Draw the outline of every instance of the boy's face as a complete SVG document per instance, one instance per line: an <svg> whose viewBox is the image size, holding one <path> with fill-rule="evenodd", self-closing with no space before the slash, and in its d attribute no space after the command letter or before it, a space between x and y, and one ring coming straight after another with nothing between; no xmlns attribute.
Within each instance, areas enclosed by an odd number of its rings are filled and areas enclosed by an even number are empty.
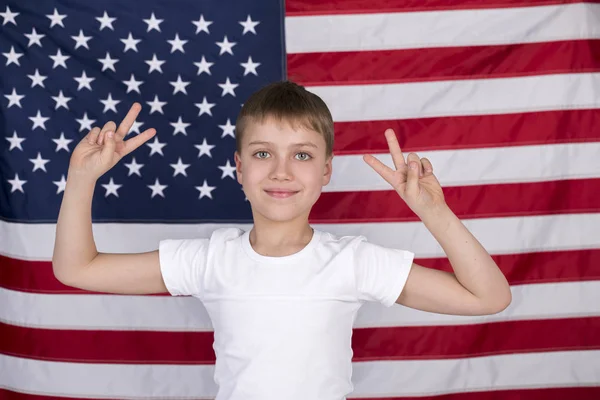
<svg viewBox="0 0 600 400"><path fill-rule="evenodd" d="M332 157L326 157L326 144L321 134L298 125L295 130L290 123L266 117L262 123L254 121L247 124L241 144L241 153L235 152L235 158L237 177L251 205L255 220L261 217L271 221L281 222L307 218L310 210L320 195L323 186L329 183L332 171Z"/></svg>

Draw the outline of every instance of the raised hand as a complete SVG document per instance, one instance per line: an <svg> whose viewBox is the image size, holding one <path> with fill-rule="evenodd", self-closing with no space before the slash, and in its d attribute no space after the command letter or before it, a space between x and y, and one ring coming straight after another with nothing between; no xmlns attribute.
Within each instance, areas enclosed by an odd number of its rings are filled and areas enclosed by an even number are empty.
<svg viewBox="0 0 600 400"><path fill-rule="evenodd" d="M116 124L112 121L107 122L101 130L99 127L94 127L78 144L71 155L69 167L69 172L79 175L83 175L92 179L96 180L120 161L120 159L134 150L153 137L156 133L155 128L149 128L140 134L125 141L124 139L130 130L138 115L141 110L141 105L135 102L117 129Z"/></svg>
<svg viewBox="0 0 600 400"><path fill-rule="evenodd" d="M446 204L442 188L433 172L433 167L430 161L426 158L420 158L416 153L410 153L405 161L395 133L392 129L386 129L385 135L393 161L395 166L395 170L387 166L371 155L366 155L362 158L369 165L393 187L414 213L418 215L421 219L431 211L435 211Z"/></svg>

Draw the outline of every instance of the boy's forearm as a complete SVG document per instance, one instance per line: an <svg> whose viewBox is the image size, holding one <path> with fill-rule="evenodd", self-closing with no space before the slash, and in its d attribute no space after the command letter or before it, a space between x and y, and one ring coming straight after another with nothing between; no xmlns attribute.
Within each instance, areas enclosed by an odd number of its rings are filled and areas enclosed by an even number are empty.
<svg viewBox="0 0 600 400"><path fill-rule="evenodd" d="M94 180L71 173L68 177L57 222L54 251L52 260L54 272L57 277L68 279L69 274L89 264L98 254L93 236L91 213L92 200L95 184Z"/></svg>
<svg viewBox="0 0 600 400"><path fill-rule="evenodd" d="M510 301L510 289L504 275L486 250L453 212L449 207L445 206L423 218L423 222L444 250L451 264L457 279L464 287L484 302L492 304L499 302Z"/></svg>

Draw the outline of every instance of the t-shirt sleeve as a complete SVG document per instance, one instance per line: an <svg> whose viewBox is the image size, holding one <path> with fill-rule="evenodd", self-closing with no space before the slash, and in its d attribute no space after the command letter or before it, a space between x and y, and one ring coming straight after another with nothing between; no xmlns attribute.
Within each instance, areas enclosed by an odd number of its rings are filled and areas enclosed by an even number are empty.
<svg viewBox="0 0 600 400"><path fill-rule="evenodd" d="M202 294L201 286L206 269L209 239L168 239L160 241L159 246L159 256L161 272L166 286L170 294L174 296L190 295L192 296Z"/></svg>
<svg viewBox="0 0 600 400"><path fill-rule="evenodd" d="M393 306L404 287L411 269L414 257L414 253L404 250L383 247L366 241L367 240L360 240L355 250L355 258L354 262L355 276L359 300L366 301L374 301L382 304L387 307Z"/></svg>

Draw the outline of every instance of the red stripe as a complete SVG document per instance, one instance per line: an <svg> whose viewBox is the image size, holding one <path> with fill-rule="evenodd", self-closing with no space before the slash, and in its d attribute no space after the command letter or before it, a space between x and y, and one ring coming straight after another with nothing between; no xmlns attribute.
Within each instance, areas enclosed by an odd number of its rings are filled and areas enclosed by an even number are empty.
<svg viewBox="0 0 600 400"><path fill-rule="evenodd" d="M600 317L499 322L474 325L405 327L353 329L353 361L429 359L442 359L518 353L600 349ZM214 364L216 359L213 348L213 332L187 332L58 330L26 328L0 323L0 353L18 357L51 361L95 363L140 364Z"/></svg>
<svg viewBox="0 0 600 400"><path fill-rule="evenodd" d="M394 129L404 152L430 150L441 150L496 147L505 146L532 145L600 141L600 130L596 127L600 126L600 112L596 109L589 110L568 110L511 114L427 118L375 121L341 122L335 123L335 138L334 151L336 155L375 153L390 153L383 132L388 128Z"/></svg>
<svg viewBox="0 0 600 400"><path fill-rule="evenodd" d="M460 219L559 214L594 213L600 211L597 195L600 191L600 178L587 179L499 184L450 187L443 187L446 202ZM382 191L324 192L310 211L310 223L366 223L420 221L419 219L393 190Z"/></svg>
<svg viewBox="0 0 600 400"><path fill-rule="evenodd" d="M586 280L600 280L600 250L590 249L588 250L579 250L499 255L493 255L492 257L503 272L511 285L534 283L564 282ZM0 267L3 272L0 276L0 287L11 290L26 292L50 294L82 294L91 293L62 285L53 276L50 263L16 260L0 256ZM452 270L447 258L416 258L415 263L428 267L451 272Z"/></svg>
<svg viewBox="0 0 600 400"><path fill-rule="evenodd" d="M286 0L286 16L299 16L333 14L355 14L401 12L434 11L469 9L479 9L523 7L580 3L585 2L581 0L426 0L331 0L327 1L317 0ZM585 3L596 3L600 0L590 0Z"/></svg>
<svg viewBox="0 0 600 400"><path fill-rule="evenodd" d="M471 392L442 395L410 397L386 397L385 400L406 400L410 399L419 400L598 400L600 397L600 387L572 387L568 388L557 388L498 390L492 390L484 392ZM0 400L93 400L93 398L65 397L48 396L20 393L0 388ZM361 400L383 400L383 398L367 398L361 397ZM114 398L102 397L102 400L118 400ZM347 400L354 399L351 395ZM194 398L189 398L189 400L197 400Z"/></svg>
<svg viewBox="0 0 600 400"><path fill-rule="evenodd" d="M306 86L337 85L357 85L425 81L468 79L497 78L550 74L599 71L600 67L600 40L573 40L567 41L489 46L426 48L399 50L340 52L287 54L288 77L293 80Z"/></svg>

